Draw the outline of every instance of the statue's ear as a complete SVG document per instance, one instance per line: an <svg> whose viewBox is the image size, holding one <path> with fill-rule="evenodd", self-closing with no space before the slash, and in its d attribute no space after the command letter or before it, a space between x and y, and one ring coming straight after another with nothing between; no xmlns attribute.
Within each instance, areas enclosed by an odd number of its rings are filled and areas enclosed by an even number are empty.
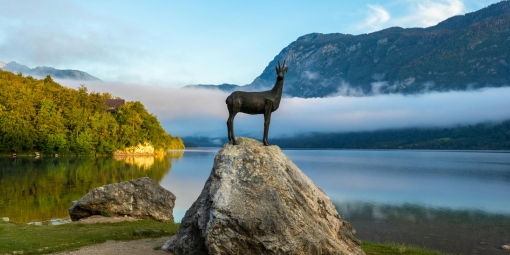
<svg viewBox="0 0 510 255"><path fill-rule="evenodd" d="M286 73L288 71L288 67L285 67L283 72Z"/></svg>

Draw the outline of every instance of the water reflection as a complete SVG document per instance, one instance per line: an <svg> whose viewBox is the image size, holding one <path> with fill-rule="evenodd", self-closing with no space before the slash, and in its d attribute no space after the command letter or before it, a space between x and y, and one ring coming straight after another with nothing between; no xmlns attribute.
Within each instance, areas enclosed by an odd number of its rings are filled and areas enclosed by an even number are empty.
<svg viewBox="0 0 510 255"><path fill-rule="evenodd" d="M195 149L186 149L183 159L178 164L174 164L173 168L169 175L161 181L160 185L176 195L176 199L173 214L176 222L180 222L185 213L200 194L207 179L212 169L214 158L220 148L199 148Z"/></svg>
<svg viewBox="0 0 510 255"><path fill-rule="evenodd" d="M136 179L142 177L148 177L160 182L165 178L172 166L172 158L182 158L183 152L169 156L156 158L152 157L135 158L89 157L61 157L57 158L43 157L37 159L29 157L0 157L0 217L9 217L12 221L26 223L36 221L46 221L51 219L68 217L68 210L72 201L80 198L92 189L103 185Z"/></svg>
<svg viewBox="0 0 510 255"><path fill-rule="evenodd" d="M339 201L367 201L388 204L403 204L407 203L418 204L431 207L441 207L459 209L476 209L496 213L510 214L508 194L510 194L510 153L485 152L418 151L389 151L385 150L379 151L355 150L309 151L290 150L285 152L304 173L309 177L333 199Z"/></svg>
<svg viewBox="0 0 510 255"><path fill-rule="evenodd" d="M342 218L350 222L357 231L357 237L363 240L375 242L391 242L411 244L430 248L454 254L507 254L499 248L502 244L510 243L510 214L490 213L485 211L473 209L462 209L456 210L451 208L431 207L407 203L396 205L383 204L355 201L334 202L334 203Z"/></svg>

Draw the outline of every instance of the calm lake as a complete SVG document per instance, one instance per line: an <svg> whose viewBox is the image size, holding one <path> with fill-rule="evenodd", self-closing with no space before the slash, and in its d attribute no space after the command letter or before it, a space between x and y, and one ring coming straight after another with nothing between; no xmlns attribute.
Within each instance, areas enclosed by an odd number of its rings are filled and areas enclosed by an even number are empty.
<svg viewBox="0 0 510 255"><path fill-rule="evenodd" d="M353 150L283 150L297 166L325 192L336 206L342 218L350 222L357 231L358 239L380 242L388 241L418 245L456 254L507 254L499 248L502 244L510 244L510 152L465 151ZM91 189L103 185L147 176L156 180L165 188L173 192L177 198L174 213L176 221L180 221L186 211L199 195L211 170L214 158L219 148L199 148L178 152L173 152L168 156L160 158L149 157L120 159L108 158L64 157L56 158L0 157L0 217L8 217L13 221L21 222L48 221L57 218L67 218L71 201L79 199Z"/></svg>

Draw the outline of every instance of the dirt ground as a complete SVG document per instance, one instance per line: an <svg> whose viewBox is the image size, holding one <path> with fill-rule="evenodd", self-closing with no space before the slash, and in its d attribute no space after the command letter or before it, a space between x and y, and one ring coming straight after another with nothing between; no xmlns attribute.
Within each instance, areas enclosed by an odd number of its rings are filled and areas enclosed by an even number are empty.
<svg viewBox="0 0 510 255"><path fill-rule="evenodd" d="M154 255L159 254L172 255L172 253L154 249L161 247L171 237L161 237L159 238L151 238L128 241L108 241L104 243L83 247L78 250L50 254L57 255L111 255L123 254L138 255ZM105 217L96 215L70 223L73 224L82 224L105 223L111 223L123 221L135 221L139 219L128 217Z"/></svg>
<svg viewBox="0 0 510 255"><path fill-rule="evenodd" d="M124 221L137 221L138 219L131 217L127 216L123 217L106 217L99 215L94 215L89 217L80 219L79 221L69 222L72 224L85 224L104 223L112 223Z"/></svg>
<svg viewBox="0 0 510 255"><path fill-rule="evenodd" d="M78 250L58 253L51 253L54 255L107 255L111 254L114 255L120 254L141 255L155 255L160 254L171 255L172 253L159 250L155 250L154 248L162 246L170 237L159 237L161 238L149 239L142 239L131 241L108 241L104 243L95 245L87 246L83 247Z"/></svg>

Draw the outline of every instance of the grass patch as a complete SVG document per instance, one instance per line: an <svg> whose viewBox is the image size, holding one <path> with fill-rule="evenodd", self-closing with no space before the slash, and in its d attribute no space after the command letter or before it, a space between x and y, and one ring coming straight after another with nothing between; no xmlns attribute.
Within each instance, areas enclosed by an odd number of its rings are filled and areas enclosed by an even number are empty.
<svg viewBox="0 0 510 255"><path fill-rule="evenodd" d="M38 226L8 222L0 222L0 254L6 253L11 254L15 251L23 251L23 254L43 254L77 249L81 247L104 242L108 240L132 240L144 238L154 238L164 236L170 236L175 235L180 224L168 223L164 223L151 220L139 220L141 221L112 223L82 224L66 224L54 226Z"/></svg>
<svg viewBox="0 0 510 255"><path fill-rule="evenodd" d="M139 220L141 221L110 223L84 224L66 224L54 226L38 226L0 221L0 254L8 253L12 254L16 251L23 251L23 254L44 254L78 249L81 247L104 242L108 240L129 241L144 238L155 238L163 236L170 236L175 235L180 224L168 223L164 223L151 220ZM367 255L445 255L442 253L422 248L392 243L373 243L362 241L362 247ZM153 249L158 249L161 247L156 247Z"/></svg>
<svg viewBox="0 0 510 255"><path fill-rule="evenodd" d="M401 244L391 243L373 243L362 241L362 248L367 255L401 255L399 254L406 255L444 255L447 253L441 253L441 252L428 249Z"/></svg>
<svg viewBox="0 0 510 255"><path fill-rule="evenodd" d="M109 213L105 211L101 211L100 214L105 217L110 217Z"/></svg>

